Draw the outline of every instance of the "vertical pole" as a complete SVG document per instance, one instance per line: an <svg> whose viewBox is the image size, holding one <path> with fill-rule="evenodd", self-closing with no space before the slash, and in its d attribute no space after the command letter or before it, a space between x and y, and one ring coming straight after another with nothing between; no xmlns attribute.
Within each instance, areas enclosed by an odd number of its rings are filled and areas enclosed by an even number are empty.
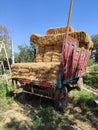
<svg viewBox="0 0 98 130"><path fill-rule="evenodd" d="M67 43L67 39L69 31L70 21L72 10L73 0L70 0L70 5L68 17L67 26L67 30L64 36L62 50L61 61L59 73L59 76L58 85L60 89L62 86L62 73L64 70L63 71L64 67L63 69L64 63L63 65L64 59L64 53L63 55L64 51L64 48ZM68 53L67 54L68 56Z"/></svg>
<svg viewBox="0 0 98 130"><path fill-rule="evenodd" d="M15 63L14 58L14 44L12 39L11 43L12 41L12 64L14 64Z"/></svg>
<svg viewBox="0 0 98 130"><path fill-rule="evenodd" d="M10 72L11 75L11 69L8 57L7 53L4 42L3 44L5 53L7 60L8 65Z"/></svg>
<svg viewBox="0 0 98 130"><path fill-rule="evenodd" d="M66 44L67 40L67 38L69 31L70 22L72 10L73 0L70 0L70 6L69 11L67 24L67 28L66 35L64 37L64 46ZM65 37L66 37L66 38L65 39Z"/></svg>

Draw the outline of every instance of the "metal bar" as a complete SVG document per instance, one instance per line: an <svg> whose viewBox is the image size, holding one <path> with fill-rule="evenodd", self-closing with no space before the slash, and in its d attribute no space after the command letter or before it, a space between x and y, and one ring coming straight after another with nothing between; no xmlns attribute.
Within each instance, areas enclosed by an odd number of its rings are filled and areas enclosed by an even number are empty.
<svg viewBox="0 0 98 130"><path fill-rule="evenodd" d="M23 90L22 92L34 95L41 97L47 98L48 99L52 99L53 101L53 98L51 97L46 96L39 94L30 92Z"/></svg>
<svg viewBox="0 0 98 130"><path fill-rule="evenodd" d="M4 43L4 49L7 60L8 65L10 72L11 75L11 69L8 57L5 46L4 42L3 45Z"/></svg>
<svg viewBox="0 0 98 130"><path fill-rule="evenodd" d="M65 35L64 36L64 40L63 44L65 45L67 41L67 37L69 32L69 28L71 16L72 10L73 0L70 0L70 5L68 17L67 26L67 30Z"/></svg>

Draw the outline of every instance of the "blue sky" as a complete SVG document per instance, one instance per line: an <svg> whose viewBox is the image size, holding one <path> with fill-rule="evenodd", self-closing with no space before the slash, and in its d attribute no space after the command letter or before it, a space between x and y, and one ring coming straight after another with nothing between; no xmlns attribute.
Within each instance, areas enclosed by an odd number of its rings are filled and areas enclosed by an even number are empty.
<svg viewBox="0 0 98 130"><path fill-rule="evenodd" d="M30 35L33 33L43 34L46 32L47 28L63 26L67 25L67 20L69 8L70 0L0 0L0 25L4 25L8 27L10 30L11 31L10 34L14 42L15 50L16 52L17 50L17 46L26 43L27 45L31 44L29 42ZM87 31L89 35L97 34L98 32L98 0L74 0L72 12L71 23L70 23L72 27L73 27L77 30L83 30Z"/></svg>

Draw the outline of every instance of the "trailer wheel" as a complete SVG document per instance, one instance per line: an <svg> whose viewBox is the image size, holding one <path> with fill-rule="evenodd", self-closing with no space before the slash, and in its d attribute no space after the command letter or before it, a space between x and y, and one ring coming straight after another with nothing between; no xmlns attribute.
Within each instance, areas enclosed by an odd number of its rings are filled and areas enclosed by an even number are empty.
<svg viewBox="0 0 98 130"><path fill-rule="evenodd" d="M68 91L66 87L61 88L63 89L58 89L58 87L55 93L55 107L57 110L64 111L65 107L66 108L68 104Z"/></svg>
<svg viewBox="0 0 98 130"><path fill-rule="evenodd" d="M32 100L32 94L31 94L27 92L31 92L31 89L29 84L27 84L23 87L23 91L25 96L25 100L29 101Z"/></svg>

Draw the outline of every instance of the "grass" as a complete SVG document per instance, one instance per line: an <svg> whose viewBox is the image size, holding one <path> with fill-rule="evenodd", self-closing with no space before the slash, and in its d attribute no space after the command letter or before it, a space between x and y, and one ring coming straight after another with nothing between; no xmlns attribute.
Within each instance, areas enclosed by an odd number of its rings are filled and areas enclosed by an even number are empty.
<svg viewBox="0 0 98 130"><path fill-rule="evenodd" d="M98 72L98 64L94 64L92 65L87 67L87 71L90 72Z"/></svg>
<svg viewBox="0 0 98 130"><path fill-rule="evenodd" d="M73 104L74 107L73 108L73 114L76 113L77 113L75 117L79 120L78 121L84 120L86 124L86 122L89 122L90 124L91 125L97 129L98 127L98 123L97 125L98 119L98 106L95 102L94 100L98 98L98 96L95 95L86 91L82 90L80 91L72 91L70 94L70 99ZM79 112L75 111L75 108L77 108L78 106L79 111L77 111Z"/></svg>
<svg viewBox="0 0 98 130"><path fill-rule="evenodd" d="M41 108L40 111L39 111L32 116L32 119L34 128L40 129L44 130L42 129L52 129L58 127L58 125L60 122L61 121L61 117L59 113L55 111L53 107L49 106L45 106Z"/></svg>
<svg viewBox="0 0 98 130"><path fill-rule="evenodd" d="M82 107L83 106L84 107L84 105L88 108L92 108L93 109L94 108L94 109L98 107L95 103L94 101L96 98L98 98L98 96L95 95L86 91L82 90L81 91L73 91L73 92L71 92L71 97L75 97L73 99L76 100L78 105ZM83 104L85 104L83 105Z"/></svg>
<svg viewBox="0 0 98 130"><path fill-rule="evenodd" d="M84 84L88 85L89 87L96 88L98 89L98 76L90 74L85 74L83 77Z"/></svg>
<svg viewBox="0 0 98 130"><path fill-rule="evenodd" d="M11 105L13 102L14 101L12 96L10 96L11 90L11 85L10 84L6 84L6 82L1 82L0 85L0 119L2 119L2 112L4 112L11 107Z"/></svg>
<svg viewBox="0 0 98 130"><path fill-rule="evenodd" d="M50 130L50 129L52 130L75 129L74 126L78 126L82 129L84 124L84 128L86 123L86 125L89 125L96 129L98 128L97 121L98 123L98 106L94 101L98 96L92 94L83 90L79 91L75 90L69 93L69 104L68 108L65 109L65 113L60 113L62 112L55 111L53 107L49 105L45 105L40 107L41 108L35 108L37 107L28 110L27 112L27 109L25 113L31 120L31 122L27 121L18 121L14 119L11 120L11 122L4 124L4 126L0 128L0 130L23 130L21 129L28 130ZM0 86L0 120L3 120L3 115L1 114L11 108L11 106L14 101L13 95L12 97L11 95L12 90L11 88L11 84L7 85L7 84L3 82L3 84L1 81ZM98 87L98 75L86 74L83 77L84 81L84 85L90 87L94 89L97 89ZM89 68L89 72L98 72L98 65L94 65ZM92 128L88 128L89 130ZM76 128L77 130L77 127Z"/></svg>
<svg viewBox="0 0 98 130"><path fill-rule="evenodd" d="M98 71L98 64L95 64L87 68L88 73L83 76L83 78L84 84L85 84L89 87L93 88L98 89L98 73L97 75Z"/></svg>

